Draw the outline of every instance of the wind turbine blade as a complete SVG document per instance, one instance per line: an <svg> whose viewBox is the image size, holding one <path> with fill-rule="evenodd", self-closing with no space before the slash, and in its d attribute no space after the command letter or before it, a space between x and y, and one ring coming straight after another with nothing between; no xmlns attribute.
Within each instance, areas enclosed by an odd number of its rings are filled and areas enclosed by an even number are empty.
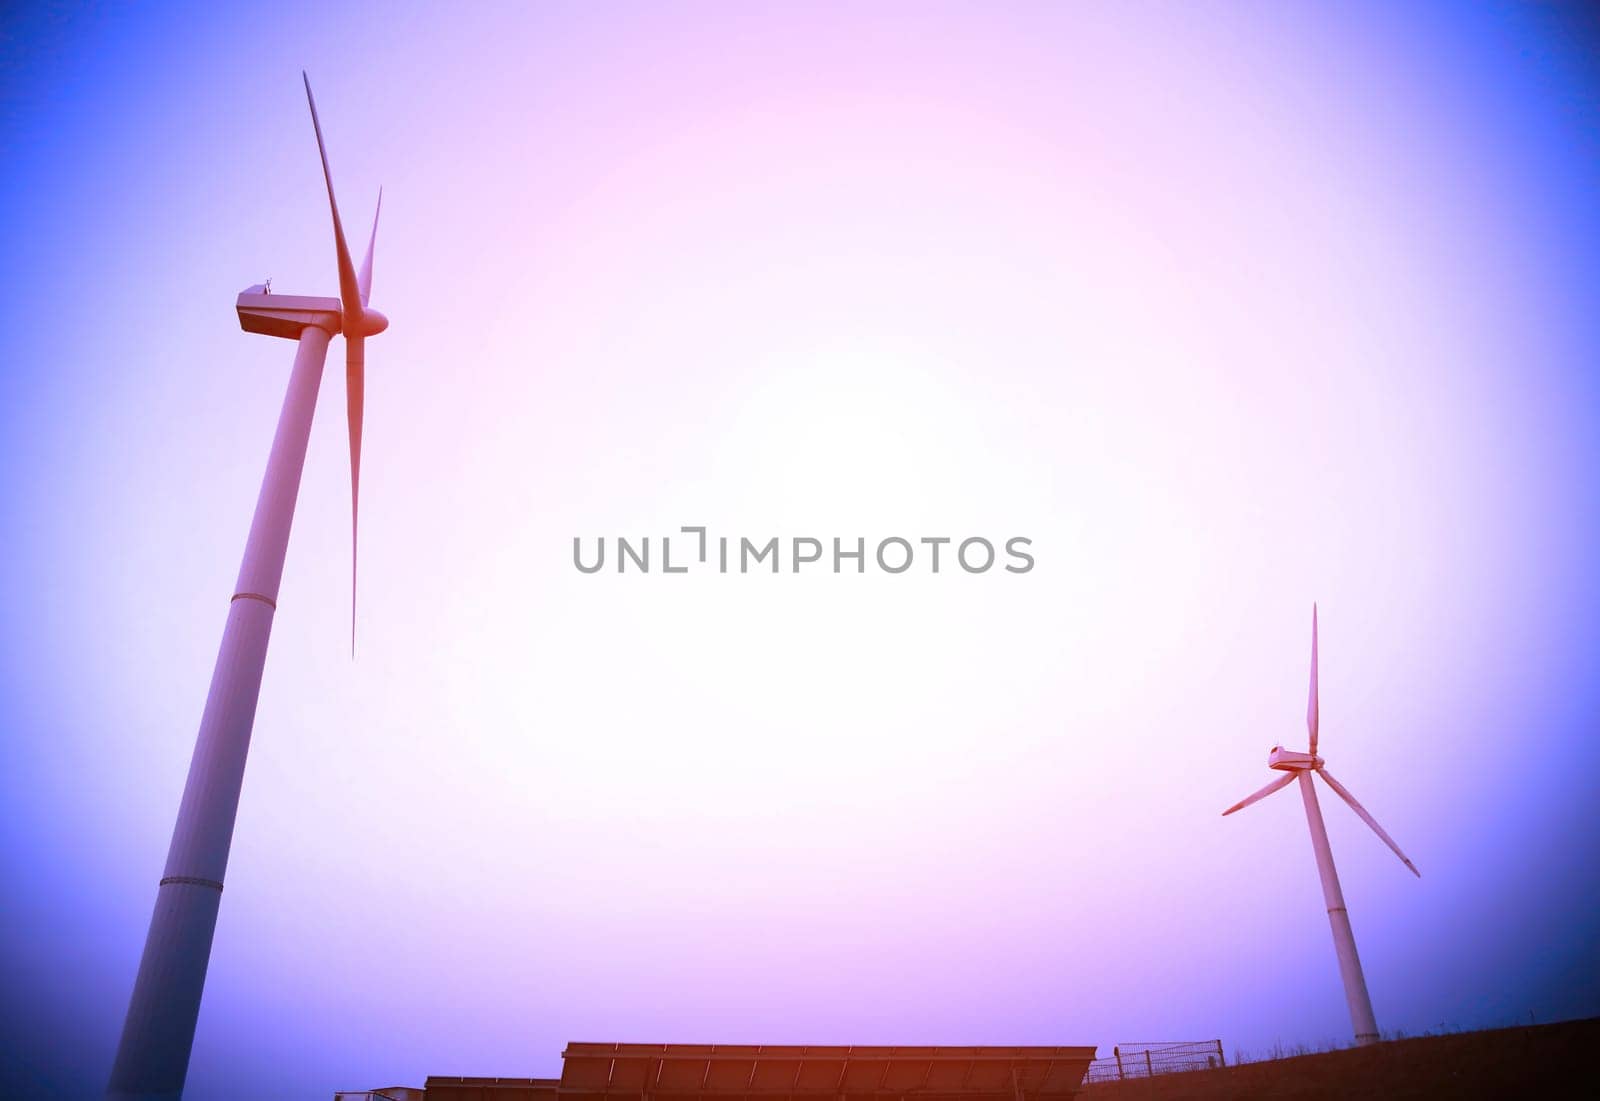
<svg viewBox="0 0 1600 1101"><path fill-rule="evenodd" d="M1222 812L1223 817L1229 815L1253 804L1288 785L1295 780L1297 774L1292 771L1286 771L1280 778L1276 779L1261 789Z"/></svg>
<svg viewBox="0 0 1600 1101"><path fill-rule="evenodd" d="M347 403L352 499L352 581L351 604L351 656L355 653L359 488L360 466L364 404L364 337L346 335L347 366Z"/></svg>
<svg viewBox="0 0 1600 1101"><path fill-rule="evenodd" d="M373 257L379 218L381 212L382 188L380 188L371 234L366 252L357 279L361 304L365 307L370 299Z"/></svg>
<svg viewBox="0 0 1600 1101"><path fill-rule="evenodd" d="M340 295L344 318L344 327L348 336L349 330L359 327L363 302L353 263L347 245L336 201L328 158L314 99L307 74L303 71L303 77L318 144L331 209L339 273Z"/></svg>
<svg viewBox="0 0 1600 1101"><path fill-rule="evenodd" d="M1322 767L1315 770L1323 779L1385 843L1414 874L1420 878L1420 873L1390 836L1353 796L1350 792Z"/></svg>
<svg viewBox="0 0 1600 1101"><path fill-rule="evenodd" d="M1313 634L1307 719L1309 736L1309 752L1313 757L1317 754L1319 730L1318 656L1317 606L1314 602L1313 615Z"/></svg>

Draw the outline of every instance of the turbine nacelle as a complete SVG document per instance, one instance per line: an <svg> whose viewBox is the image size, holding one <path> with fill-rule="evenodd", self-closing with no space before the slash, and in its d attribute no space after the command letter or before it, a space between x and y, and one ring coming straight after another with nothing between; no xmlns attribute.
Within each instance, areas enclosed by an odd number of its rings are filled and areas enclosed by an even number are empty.
<svg viewBox="0 0 1600 1101"><path fill-rule="evenodd" d="M1314 754L1286 749L1278 744L1269 752L1268 763L1269 768L1286 771L1306 771L1321 768L1325 761Z"/></svg>
<svg viewBox="0 0 1600 1101"><path fill-rule="evenodd" d="M241 327L245 332L299 341L307 326L315 326L331 334L341 331L341 304L337 298L268 293L264 284L256 284L237 295L236 308Z"/></svg>

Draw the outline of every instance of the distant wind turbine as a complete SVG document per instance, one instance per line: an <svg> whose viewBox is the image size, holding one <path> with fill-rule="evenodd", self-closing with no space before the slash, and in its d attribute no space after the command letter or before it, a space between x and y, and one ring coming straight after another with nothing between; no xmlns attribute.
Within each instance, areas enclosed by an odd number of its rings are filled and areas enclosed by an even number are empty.
<svg viewBox="0 0 1600 1101"><path fill-rule="evenodd" d="M225 627L163 875L107 1091L117 1101L174 1101L181 1096L190 1056L290 529L329 340L338 332L345 336L347 397L352 499L352 656L355 624L355 548L364 388L364 341L387 328L385 315L368 306L377 217L359 273L352 264L337 206L327 155L309 81L304 79L332 214L340 293L338 298L273 295L261 284L238 295L237 312L244 331L296 340L298 346Z"/></svg>
<svg viewBox="0 0 1600 1101"><path fill-rule="evenodd" d="M1363 1045L1378 1042L1379 1034L1312 778L1313 772L1322 778L1388 846L1419 879L1421 874L1389 835L1342 784L1324 769L1324 760L1317 755L1319 726L1317 612L1314 604L1312 650L1308 710L1309 752L1302 753L1274 746L1268 757L1269 768L1284 771L1284 775L1221 813L1226 816L1259 801L1297 780L1299 781L1344 987L1357 1043Z"/></svg>

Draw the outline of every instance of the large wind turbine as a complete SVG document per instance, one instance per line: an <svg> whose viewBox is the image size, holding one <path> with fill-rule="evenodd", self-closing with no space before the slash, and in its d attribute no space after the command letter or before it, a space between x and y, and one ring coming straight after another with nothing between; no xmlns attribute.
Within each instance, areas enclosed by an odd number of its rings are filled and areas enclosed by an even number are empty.
<svg viewBox="0 0 1600 1101"><path fill-rule="evenodd" d="M1274 746L1268 757L1269 768L1285 772L1283 776L1221 813L1226 816L1252 804L1298 780L1310 828L1311 837L1348 1004L1357 1043L1363 1045L1378 1042L1379 1034L1312 778L1315 773L1357 813L1416 876L1421 874L1389 835L1344 786L1326 771L1322 757L1317 756L1319 723L1317 635L1317 612L1314 604L1312 650L1308 710L1309 752L1303 753Z"/></svg>
<svg viewBox="0 0 1600 1101"><path fill-rule="evenodd" d="M244 331L296 340L298 347L227 618L167 859L108 1088L108 1097L124 1101L169 1101L181 1097L197 1021L268 643L320 380L330 339L341 332L345 338L352 505L352 654L354 642L355 541L363 405L364 341L388 327L384 315L368 306L377 216L360 271L355 270L345 239L309 79L304 80L331 208L339 281L339 299L276 295L260 284L238 295L237 312Z"/></svg>

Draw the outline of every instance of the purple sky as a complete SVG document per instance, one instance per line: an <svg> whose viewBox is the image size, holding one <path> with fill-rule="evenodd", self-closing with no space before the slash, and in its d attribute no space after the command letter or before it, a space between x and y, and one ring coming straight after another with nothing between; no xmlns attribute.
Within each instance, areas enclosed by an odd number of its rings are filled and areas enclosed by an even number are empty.
<svg viewBox="0 0 1600 1101"><path fill-rule="evenodd" d="M772 7L270 7L0 15L0 316L6 383L0 429L1 1094L94 1096L108 1072L293 348L239 332L232 296L269 275L281 293L335 294L333 247L300 70L314 81L347 228L359 240L385 185L373 299L393 327L368 345L360 655L348 660L348 472L336 341L308 459L190 1076L189 1098L305 1097L449 1074L553 1075L565 1040L1088 1044L1220 1037L1230 1054L1350 1035L1301 806L1291 791L1225 821L1218 812L1265 782L1272 743L1301 747L1311 602L1321 601L1323 755L1422 869L1419 882L1336 800L1323 801L1380 1026L1410 1032L1599 1014L1596 653L1600 653L1600 142L1596 27L1574 10L1428 5L914 5ZM692 523L732 537L1030 536L1038 566L1028 575L583 576L570 564L573 536L662 536Z"/></svg>

